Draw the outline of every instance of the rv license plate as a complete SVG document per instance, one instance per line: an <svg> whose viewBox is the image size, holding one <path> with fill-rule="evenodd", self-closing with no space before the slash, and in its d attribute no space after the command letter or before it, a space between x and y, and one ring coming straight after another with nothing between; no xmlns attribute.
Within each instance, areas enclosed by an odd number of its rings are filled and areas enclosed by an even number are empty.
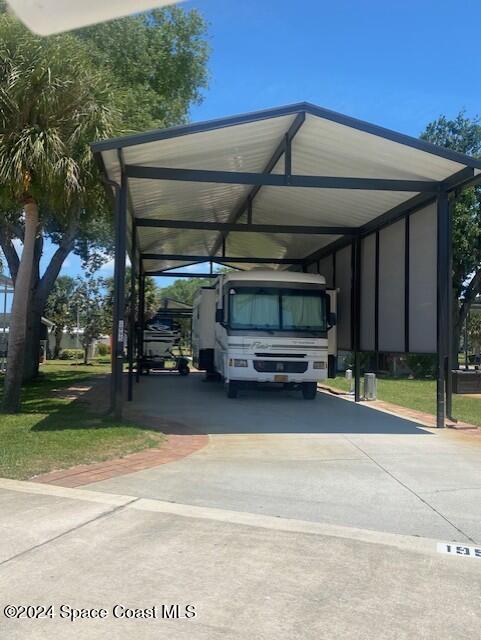
<svg viewBox="0 0 481 640"><path fill-rule="evenodd" d="M288 376L286 375L275 375L274 377L274 381L277 382L288 382Z"/></svg>

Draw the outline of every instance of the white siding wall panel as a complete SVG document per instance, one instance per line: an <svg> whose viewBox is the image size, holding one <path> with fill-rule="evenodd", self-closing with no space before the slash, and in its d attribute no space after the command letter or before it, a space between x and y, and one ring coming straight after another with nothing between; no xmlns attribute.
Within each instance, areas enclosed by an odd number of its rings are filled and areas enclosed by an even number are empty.
<svg viewBox="0 0 481 640"><path fill-rule="evenodd" d="M409 292L410 352L429 353L436 352L436 339L437 327L436 322L437 308L437 225L436 205L434 204L410 216L410 285Z"/></svg>
<svg viewBox="0 0 481 640"><path fill-rule="evenodd" d="M362 240L361 247L361 283L360 306L361 327L360 330L360 347L362 351L375 351L375 295L376 275L375 271L376 261L376 236L373 234Z"/></svg>
<svg viewBox="0 0 481 640"><path fill-rule="evenodd" d="M351 245L350 245L336 252L336 281L335 286L339 289L338 302L338 315L337 330L339 350L351 350L351 310L352 276L351 251Z"/></svg>
<svg viewBox="0 0 481 640"><path fill-rule="evenodd" d="M387 352L403 352L405 348L405 233L405 220L403 219L381 230L379 236L379 350Z"/></svg>

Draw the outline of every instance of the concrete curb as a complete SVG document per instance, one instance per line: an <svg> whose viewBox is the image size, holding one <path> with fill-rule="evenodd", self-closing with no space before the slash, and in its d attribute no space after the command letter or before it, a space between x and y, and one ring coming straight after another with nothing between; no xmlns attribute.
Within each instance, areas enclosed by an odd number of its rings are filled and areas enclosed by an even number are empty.
<svg viewBox="0 0 481 640"><path fill-rule="evenodd" d="M207 520L266 529L281 532L293 532L353 540L365 543L389 546L412 552L438 556L437 546L438 540L348 527L344 526L270 516L259 514L196 506L150 499L138 498L132 495L126 496L82 489L70 488L0 478L0 489L67 499L84 501L125 507L125 510L135 510L160 513L181 517Z"/></svg>

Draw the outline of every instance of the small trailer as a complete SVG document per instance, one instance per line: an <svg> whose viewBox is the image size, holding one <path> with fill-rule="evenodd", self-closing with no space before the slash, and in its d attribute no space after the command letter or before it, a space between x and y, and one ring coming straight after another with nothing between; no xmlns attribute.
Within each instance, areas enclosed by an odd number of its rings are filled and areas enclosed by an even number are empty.
<svg viewBox="0 0 481 640"><path fill-rule="evenodd" d="M244 272L230 272L219 276L212 287L204 287L198 290L193 302L192 341L193 363L196 368L206 371L207 376L216 376L224 380L229 398L236 398L239 390L253 384L268 383L301 390L305 399L315 399L318 381L335 376L336 366L336 291L326 289L326 279L321 275L283 271L253 270Z"/></svg>

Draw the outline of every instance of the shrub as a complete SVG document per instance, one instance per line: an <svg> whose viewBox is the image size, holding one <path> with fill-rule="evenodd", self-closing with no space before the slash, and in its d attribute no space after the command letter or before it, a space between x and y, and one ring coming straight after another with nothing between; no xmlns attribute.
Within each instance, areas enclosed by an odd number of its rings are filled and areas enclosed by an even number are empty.
<svg viewBox="0 0 481 640"><path fill-rule="evenodd" d="M99 356L105 356L109 355L111 351L110 346L109 344L101 343L100 342L97 346L97 351Z"/></svg>
<svg viewBox="0 0 481 640"><path fill-rule="evenodd" d="M436 356L432 354L409 354L407 357L407 364L415 378L419 378L434 377L436 373Z"/></svg>
<svg viewBox="0 0 481 640"><path fill-rule="evenodd" d="M61 360L72 360L79 359L83 358L84 353L82 349L62 349L60 354L59 357Z"/></svg>

